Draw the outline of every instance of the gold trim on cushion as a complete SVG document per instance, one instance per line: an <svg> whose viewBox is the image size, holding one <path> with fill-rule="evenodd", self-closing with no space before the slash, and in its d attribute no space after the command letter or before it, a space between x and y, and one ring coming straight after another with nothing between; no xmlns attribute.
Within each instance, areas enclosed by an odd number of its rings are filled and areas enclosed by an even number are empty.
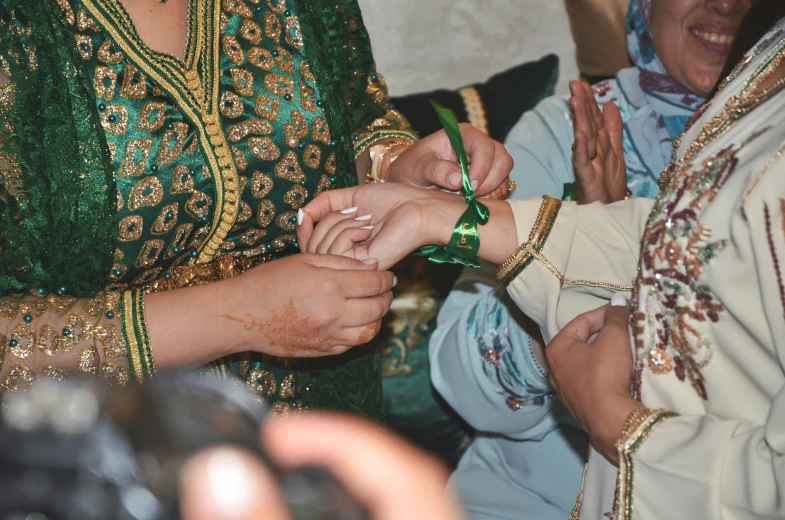
<svg viewBox="0 0 785 520"><path fill-rule="evenodd" d="M464 103L468 118L468 123L477 128L486 134L489 134L487 116L483 101L477 89L473 87L466 87L459 91Z"/></svg>

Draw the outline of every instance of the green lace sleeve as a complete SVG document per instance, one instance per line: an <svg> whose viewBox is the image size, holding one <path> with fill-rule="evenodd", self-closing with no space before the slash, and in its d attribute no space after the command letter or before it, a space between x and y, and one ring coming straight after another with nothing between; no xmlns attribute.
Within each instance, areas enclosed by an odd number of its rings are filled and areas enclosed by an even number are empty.
<svg viewBox="0 0 785 520"><path fill-rule="evenodd" d="M392 107L385 79L376 69L369 36L362 19L361 11L356 0L345 0L351 44L355 57L354 78L357 100L348 107L356 122L352 135L355 159L376 142L385 139L393 139L412 142L416 142L418 137L404 116Z"/></svg>

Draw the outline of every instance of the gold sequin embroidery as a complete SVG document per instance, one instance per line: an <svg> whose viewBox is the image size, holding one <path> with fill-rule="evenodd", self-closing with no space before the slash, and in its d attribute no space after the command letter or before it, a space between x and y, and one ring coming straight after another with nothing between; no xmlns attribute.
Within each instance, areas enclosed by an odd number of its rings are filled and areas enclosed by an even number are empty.
<svg viewBox="0 0 785 520"><path fill-rule="evenodd" d="M274 182L272 178L260 171L255 171L251 180L251 192L254 198L261 199L266 197L274 187Z"/></svg>
<svg viewBox="0 0 785 520"><path fill-rule="evenodd" d="M153 235L161 235L169 232L176 226L179 207L179 205L176 201L165 206L161 211L156 219L151 226L150 230Z"/></svg>
<svg viewBox="0 0 785 520"><path fill-rule="evenodd" d="M159 179L154 176L148 176L137 183L131 191L128 202L128 209L133 212L142 207L149 207L158 205L162 201L164 193L163 187Z"/></svg>
<svg viewBox="0 0 785 520"><path fill-rule="evenodd" d="M146 84L147 80L143 74L137 68L130 64L129 64L124 68L123 75L123 83L121 89L121 96L131 99L144 99L147 95L147 89Z"/></svg>
<svg viewBox="0 0 785 520"><path fill-rule="evenodd" d="M140 111L135 124L136 129L144 132L152 133L160 129L164 124L165 120L166 104L162 102L150 102L143 107Z"/></svg>
<svg viewBox="0 0 785 520"><path fill-rule="evenodd" d="M232 119L239 117L244 114L244 105L242 101L236 93L227 90L222 95L219 104L220 111L223 116Z"/></svg>
<svg viewBox="0 0 785 520"><path fill-rule="evenodd" d="M269 138L257 138L249 138L248 145L249 150L253 156L261 160L272 161L278 159L281 153L280 149L275 144L273 140Z"/></svg>
<svg viewBox="0 0 785 520"><path fill-rule="evenodd" d="M265 49L254 47L248 51L247 59L250 64L263 70L269 71L273 69L274 65L274 60L271 53Z"/></svg>
<svg viewBox="0 0 785 520"><path fill-rule="evenodd" d="M284 18L284 22L286 30L285 39L287 43L297 50L301 50L303 47L303 38L298 18L293 16Z"/></svg>
<svg viewBox="0 0 785 520"><path fill-rule="evenodd" d="M123 218L118 224L119 232L118 237L121 242L130 242L140 239L144 229L143 217L139 215L130 215Z"/></svg>
<svg viewBox="0 0 785 520"><path fill-rule="evenodd" d="M176 122L172 124L172 129L167 129L161 141L156 160L160 166L165 166L171 164L181 156L183 152L185 139L189 131L189 126L181 122Z"/></svg>
<svg viewBox="0 0 785 520"><path fill-rule="evenodd" d="M301 180L306 179L298 160L297 156L293 151L289 151L279 163L275 167L275 173L277 177L286 179L297 183Z"/></svg>
<svg viewBox="0 0 785 520"><path fill-rule="evenodd" d="M230 142L236 143L251 134L260 135L268 135L272 133L274 129L269 122L258 119L249 119L239 124L231 125L228 129L227 136Z"/></svg>
<svg viewBox="0 0 785 520"><path fill-rule="evenodd" d="M127 132L129 115L128 110L125 106L117 105L106 105L105 109L101 114L101 122L105 132L110 135L117 136L122 136Z"/></svg>
<svg viewBox="0 0 785 520"><path fill-rule="evenodd" d="M284 131L288 146L292 148L295 148L301 139L307 137L308 133L308 127L305 118L298 110L292 110L291 115L291 122L284 125Z"/></svg>
<svg viewBox="0 0 785 520"><path fill-rule="evenodd" d="M132 139L127 141L122 162L118 176L119 178L134 177L140 176L144 173L150 152L154 143L153 139Z"/></svg>
<svg viewBox="0 0 785 520"><path fill-rule="evenodd" d="M259 94L256 99L254 110L260 116L274 123L278 118L280 107L280 102L277 100L263 94Z"/></svg>
<svg viewBox="0 0 785 520"><path fill-rule="evenodd" d="M94 82L93 86L97 97L109 102L114 98L118 75L116 71L106 66L96 66L94 73Z"/></svg>
<svg viewBox="0 0 785 520"><path fill-rule="evenodd" d="M256 23L251 20L245 19L240 29L240 36L254 45L258 45L262 40L262 30L260 26ZM249 63L250 61L250 52L249 54Z"/></svg>
<svg viewBox="0 0 785 520"><path fill-rule="evenodd" d="M230 72L233 82L234 87L238 94L245 97L250 97L254 95L253 80L253 74L247 70L239 68L231 68Z"/></svg>

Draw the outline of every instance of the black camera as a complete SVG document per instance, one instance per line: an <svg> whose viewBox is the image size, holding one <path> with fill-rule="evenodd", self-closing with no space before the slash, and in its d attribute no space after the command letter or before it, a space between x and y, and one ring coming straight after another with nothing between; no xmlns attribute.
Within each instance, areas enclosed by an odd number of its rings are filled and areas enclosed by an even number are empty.
<svg viewBox="0 0 785 520"><path fill-rule="evenodd" d="M22 394L8 394L3 401L0 422L0 520L175 520L180 518L178 498L178 477L181 466L191 455L209 446L232 445L253 453L274 475L294 520L364 520L368 517L329 473L319 468L307 467L287 472L274 465L259 445L259 428L269 410L262 400L238 381L200 375L179 373L161 376L147 385L111 388L91 380L44 381Z"/></svg>

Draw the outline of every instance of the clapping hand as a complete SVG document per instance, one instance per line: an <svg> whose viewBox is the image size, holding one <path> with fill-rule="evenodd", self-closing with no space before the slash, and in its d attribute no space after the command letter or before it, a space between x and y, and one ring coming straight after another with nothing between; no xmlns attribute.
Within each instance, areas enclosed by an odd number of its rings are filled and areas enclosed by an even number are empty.
<svg viewBox="0 0 785 520"><path fill-rule="evenodd" d="M591 88L588 84L572 80L570 84L571 97L570 104L574 117L574 134L573 165L577 186L578 202L582 204L597 202L606 204L622 200L627 194L626 171L623 149L623 124L619 108L612 102L606 103L603 111L600 110Z"/></svg>

